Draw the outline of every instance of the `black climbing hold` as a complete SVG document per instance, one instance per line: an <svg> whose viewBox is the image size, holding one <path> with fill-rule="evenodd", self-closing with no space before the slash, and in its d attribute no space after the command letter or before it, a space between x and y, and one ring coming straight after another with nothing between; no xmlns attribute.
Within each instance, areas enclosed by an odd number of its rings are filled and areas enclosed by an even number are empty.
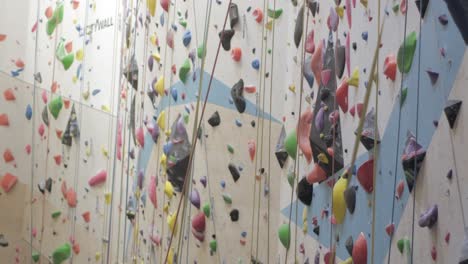
<svg viewBox="0 0 468 264"><path fill-rule="evenodd" d="M237 168L234 164L230 163L228 166L228 168L233 178L234 182L238 182L236 181L240 178L240 174Z"/></svg>
<svg viewBox="0 0 468 264"><path fill-rule="evenodd" d="M374 146L375 140L379 145L380 141L378 129L376 132L375 129L375 113L374 108L372 108L365 118L360 140L361 142L367 150L371 150ZM355 131L355 134L357 134L357 131Z"/></svg>
<svg viewBox="0 0 468 264"><path fill-rule="evenodd" d="M236 222L238 221L239 217L239 211L237 209L233 209L230 213L230 215L231 221Z"/></svg>
<svg viewBox="0 0 468 264"><path fill-rule="evenodd" d="M311 205L313 193L313 185L309 184L306 179L307 178L302 178L297 187L297 196L300 201L306 205L309 206Z"/></svg>
<svg viewBox="0 0 468 264"><path fill-rule="evenodd" d="M458 116L462 103L462 101L458 100L449 100L446 104L444 111L448 121L451 129L453 129L454 126Z"/></svg>
<svg viewBox="0 0 468 264"><path fill-rule="evenodd" d="M189 141L187 131L183 125L183 119L181 115L179 115L172 125L171 129L170 142L180 142L177 144L173 144L169 151L167 155L168 159L167 170L168 178L169 182L174 186L175 191L180 192L183 186L188 166L190 155L191 144Z"/></svg>
<svg viewBox="0 0 468 264"><path fill-rule="evenodd" d="M314 0L307 0L308 8L309 8L311 12L313 17L315 17L315 16L319 11L319 6L318 1Z"/></svg>
<svg viewBox="0 0 468 264"><path fill-rule="evenodd" d="M243 96L244 83L243 79L241 79L232 87L231 92L231 96L237 109L240 113L243 113L245 110L246 106L246 102L244 97Z"/></svg>
<svg viewBox="0 0 468 264"><path fill-rule="evenodd" d="M219 33L219 37L221 41L221 43L223 47L226 51L229 51L231 48L231 40L234 35L235 31L231 29L227 29L227 30L222 31Z"/></svg>
<svg viewBox="0 0 468 264"><path fill-rule="evenodd" d="M352 45L353 50L356 51L357 49L357 43L355 42L353 42Z"/></svg>
<svg viewBox="0 0 468 264"><path fill-rule="evenodd" d="M138 90L138 73L139 73L137 61L136 62L135 56L132 56L130 64L127 67L124 71L123 74L124 76L133 88L133 89Z"/></svg>
<svg viewBox="0 0 468 264"><path fill-rule="evenodd" d="M45 188L50 194L52 190L52 178L48 178L45 183Z"/></svg>
<svg viewBox="0 0 468 264"><path fill-rule="evenodd" d="M208 123L213 127L219 126L221 121L220 118L219 112L217 111L216 110L208 120Z"/></svg>
<svg viewBox="0 0 468 264"><path fill-rule="evenodd" d="M345 66L345 46L341 45L339 40L338 38L335 50L335 72L337 77L340 78L342 77L344 72Z"/></svg>
<svg viewBox="0 0 468 264"><path fill-rule="evenodd" d="M44 106L44 108L42 112L42 119L44 123L48 128L49 126L49 121L48 110L47 106Z"/></svg>
<svg viewBox="0 0 468 264"><path fill-rule="evenodd" d="M239 15L238 8L237 4L233 3L231 3L229 10L230 24L231 28L234 28L235 26L239 21Z"/></svg>
<svg viewBox="0 0 468 264"><path fill-rule="evenodd" d="M418 174L424 160L426 152L416 141L416 139L412 133L408 131L407 139L404 152L402 158L402 164L408 186L410 193L412 192L414 185L416 177Z"/></svg>
<svg viewBox="0 0 468 264"><path fill-rule="evenodd" d="M135 212L130 210L127 210L126 215L127 217L131 222L134 218L135 220Z"/></svg>
<svg viewBox="0 0 468 264"><path fill-rule="evenodd" d="M468 11L468 1L464 0L445 0L445 1L453 19L459 30L466 44L468 44L468 15L467 17Z"/></svg>
<svg viewBox="0 0 468 264"><path fill-rule="evenodd" d="M322 88L322 92L320 94L320 99L323 101L327 99L330 94L330 90L327 88Z"/></svg>
<svg viewBox="0 0 468 264"><path fill-rule="evenodd" d="M275 154L281 168L283 168L286 161L288 157L288 154L285 147L284 143L286 136L286 134L285 127L283 126L279 137L276 145Z"/></svg>
<svg viewBox="0 0 468 264"><path fill-rule="evenodd" d="M318 237L320 233L320 226L317 226L313 228L313 231Z"/></svg>
<svg viewBox="0 0 468 264"><path fill-rule="evenodd" d="M356 189L353 187L355 186L349 186L344 192L344 196L346 205L349 212L352 214L354 213L356 201Z"/></svg>
<svg viewBox="0 0 468 264"><path fill-rule="evenodd" d="M251 126L255 128L256 124L255 120L252 120L251 122Z"/></svg>
<svg viewBox="0 0 468 264"><path fill-rule="evenodd" d="M345 244L346 249L350 256L351 255L352 257L353 245L354 244L352 236L349 236L346 241Z"/></svg>
<svg viewBox="0 0 468 264"><path fill-rule="evenodd" d="M3 234L0 234L0 246L3 247L8 247L9 244L7 240Z"/></svg>
<svg viewBox="0 0 468 264"><path fill-rule="evenodd" d="M422 18L424 18L427 7L429 3L429 0L415 0L415 3Z"/></svg>
<svg viewBox="0 0 468 264"><path fill-rule="evenodd" d="M299 12L297 16L294 34L294 41L297 49L299 46L303 33L304 15L304 6L302 6L299 10Z"/></svg>
<svg viewBox="0 0 468 264"><path fill-rule="evenodd" d="M71 146L72 144L72 138L76 138L79 137L80 133L78 123L76 112L74 105L73 104L69 119L65 130L62 136L62 144L67 146Z"/></svg>
<svg viewBox="0 0 468 264"><path fill-rule="evenodd" d="M447 179L451 180L453 176L453 172L452 169L450 169L446 176L447 178Z"/></svg>

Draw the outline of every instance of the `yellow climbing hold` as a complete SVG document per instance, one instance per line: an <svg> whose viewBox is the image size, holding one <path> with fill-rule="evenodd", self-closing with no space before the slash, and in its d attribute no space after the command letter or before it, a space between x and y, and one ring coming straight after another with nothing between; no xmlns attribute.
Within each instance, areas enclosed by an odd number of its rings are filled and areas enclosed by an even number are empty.
<svg viewBox="0 0 468 264"><path fill-rule="evenodd" d="M163 211L166 213L168 213L169 205L167 201L163 208Z"/></svg>
<svg viewBox="0 0 468 264"><path fill-rule="evenodd" d="M346 211L346 205L345 201L344 192L346 189L348 185L348 179L343 177L341 177L335 184L333 188L333 204L332 211L337 223L340 224L344 221L344 219Z"/></svg>
<svg viewBox="0 0 468 264"><path fill-rule="evenodd" d="M159 53L153 53L152 55L153 59L157 61L157 62L161 62L160 61L161 58Z"/></svg>
<svg viewBox="0 0 468 264"><path fill-rule="evenodd" d="M272 26L273 22L272 20L270 21L268 21L265 26L267 28L265 29L272 30Z"/></svg>
<svg viewBox="0 0 468 264"><path fill-rule="evenodd" d="M329 161L327 157L324 153L320 153L317 157L319 161L323 163L324 164L329 164Z"/></svg>
<svg viewBox="0 0 468 264"><path fill-rule="evenodd" d="M155 16L156 8L156 4L157 0L147 0L147 8L148 8L151 15L153 17Z"/></svg>
<svg viewBox="0 0 468 264"><path fill-rule="evenodd" d="M366 9L368 5L368 0L360 0L360 2Z"/></svg>
<svg viewBox="0 0 468 264"><path fill-rule="evenodd" d="M90 95L89 87L87 90L82 93L83 98L86 100L88 100L88 99Z"/></svg>
<svg viewBox="0 0 468 264"><path fill-rule="evenodd" d="M349 80L348 79L348 84L351 86L353 86L357 88L359 87L359 70L357 67L353 72Z"/></svg>
<svg viewBox="0 0 468 264"><path fill-rule="evenodd" d="M82 61L83 59L84 54L83 49L80 49L76 51L75 56L77 60L78 61Z"/></svg>
<svg viewBox="0 0 468 264"><path fill-rule="evenodd" d="M166 128L166 115L165 111L162 111L159 115L157 121L157 123L160 129L164 131Z"/></svg>
<svg viewBox="0 0 468 264"><path fill-rule="evenodd" d="M108 155L108 152L106 148L104 147L106 146L101 146L101 151L104 157L105 156L106 158L110 157Z"/></svg>
<svg viewBox="0 0 468 264"><path fill-rule="evenodd" d="M101 257L101 253L100 252L96 252L95 255L95 260L98 261L99 261Z"/></svg>
<svg viewBox="0 0 468 264"><path fill-rule="evenodd" d="M171 231L175 234L177 233L176 222L176 214L172 213L167 216L167 222Z"/></svg>
<svg viewBox="0 0 468 264"><path fill-rule="evenodd" d="M308 232L308 223L307 219L308 213L308 207L304 207L303 210L302 214L303 226L303 232L306 233Z"/></svg>
<svg viewBox="0 0 468 264"><path fill-rule="evenodd" d="M167 260L167 263L169 264L173 264L174 254L172 247L171 249L170 247L168 256Z"/></svg>
<svg viewBox="0 0 468 264"><path fill-rule="evenodd" d="M294 84L292 84L289 86L289 90L294 93L296 92L296 88Z"/></svg>
<svg viewBox="0 0 468 264"><path fill-rule="evenodd" d="M173 186L169 181L166 181L164 191L166 195L167 195L170 200L173 196L174 191Z"/></svg>
<svg viewBox="0 0 468 264"><path fill-rule="evenodd" d="M352 257L348 257L347 259L339 263L342 264L353 264Z"/></svg>
<svg viewBox="0 0 468 264"><path fill-rule="evenodd" d="M154 86L153 88L155 92L157 92L159 96L164 96L165 91L164 84L164 78L162 75L157 81Z"/></svg>
<svg viewBox="0 0 468 264"><path fill-rule="evenodd" d="M105 203L108 205L110 205L112 196L111 194L113 193L109 192L106 192L104 196L105 196Z"/></svg>
<svg viewBox="0 0 468 264"><path fill-rule="evenodd" d="M165 169L167 161L167 156L163 153L161 156L160 161L160 163Z"/></svg>
<svg viewBox="0 0 468 264"><path fill-rule="evenodd" d="M107 105L102 105L101 108L102 111L109 113L111 112L110 107Z"/></svg>
<svg viewBox="0 0 468 264"><path fill-rule="evenodd" d="M150 38L150 42L154 45L156 46L157 42L157 36L155 35L151 35Z"/></svg>
<svg viewBox="0 0 468 264"><path fill-rule="evenodd" d="M171 129L169 129L165 131L165 133L166 137L170 137L171 133Z"/></svg>
<svg viewBox="0 0 468 264"><path fill-rule="evenodd" d="M337 13L341 20L343 18L344 14L344 8L342 6L338 6L335 8Z"/></svg>

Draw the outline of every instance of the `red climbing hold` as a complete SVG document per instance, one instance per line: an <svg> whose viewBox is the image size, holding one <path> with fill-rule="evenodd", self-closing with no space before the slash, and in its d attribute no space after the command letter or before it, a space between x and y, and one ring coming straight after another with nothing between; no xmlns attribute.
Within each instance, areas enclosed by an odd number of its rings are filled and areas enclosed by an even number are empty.
<svg viewBox="0 0 468 264"><path fill-rule="evenodd" d="M364 189L367 193L371 193L373 190L374 161L375 160L371 159L364 163L360 166L357 172L357 178L359 182Z"/></svg>
<svg viewBox="0 0 468 264"><path fill-rule="evenodd" d="M387 56L384 62L384 72L385 76L393 81L395 81L396 76L396 72L397 64L395 55L391 54Z"/></svg>
<svg viewBox="0 0 468 264"><path fill-rule="evenodd" d="M161 3L161 7L167 12L168 12L169 6L169 0L161 0L160 5Z"/></svg>
<svg viewBox="0 0 468 264"><path fill-rule="evenodd" d="M7 114L0 114L0 126L4 126L8 127L9 125L9 119Z"/></svg>
<svg viewBox="0 0 468 264"><path fill-rule="evenodd" d="M3 177L0 184L3 190L7 193L11 191L11 190L15 185L17 181L17 177L13 175L10 173L6 173Z"/></svg>
<svg viewBox="0 0 468 264"><path fill-rule="evenodd" d="M10 149L6 149L4 152L3 156L5 163L8 163L14 161L14 157Z"/></svg>
<svg viewBox="0 0 468 264"><path fill-rule="evenodd" d="M349 86L348 84L348 80L345 76L342 82L338 88L336 92L336 100L339 106L344 113L347 113L348 109L348 90Z"/></svg>
<svg viewBox="0 0 468 264"><path fill-rule="evenodd" d="M82 216L82 217L86 223L89 223L90 221L90 213L91 212L87 211L83 213Z"/></svg>
<svg viewBox="0 0 468 264"><path fill-rule="evenodd" d="M361 232L354 244L353 248L352 253L353 264L366 264L367 262L367 242L364 234Z"/></svg>
<svg viewBox="0 0 468 264"><path fill-rule="evenodd" d="M404 190L405 184L404 180L401 180L398 185L397 187L396 194L395 194L397 199L400 199L402 195Z"/></svg>
<svg viewBox="0 0 468 264"><path fill-rule="evenodd" d="M248 143L248 150L250 158L252 162L254 161L256 149L256 145L254 140L249 140Z"/></svg>
<svg viewBox="0 0 468 264"><path fill-rule="evenodd" d="M263 12L260 8L256 8L253 12L253 16L254 16L257 23L261 23L263 19Z"/></svg>
<svg viewBox="0 0 468 264"><path fill-rule="evenodd" d="M385 229L386 233L390 236L392 236L394 232L394 229L395 227L393 223L392 223L388 225L387 225Z"/></svg>
<svg viewBox="0 0 468 264"><path fill-rule="evenodd" d="M323 50L323 41L319 41L319 43L317 47L316 46L316 50L312 56L311 63L311 68L316 80L318 84L321 84L321 75L323 64L322 56Z"/></svg>
<svg viewBox="0 0 468 264"><path fill-rule="evenodd" d="M433 246L431 250L431 256L434 261L436 261L437 257L437 252L435 246Z"/></svg>
<svg viewBox="0 0 468 264"><path fill-rule="evenodd" d="M4 91L4 99L7 101L14 101L16 98L14 94L13 89L10 88Z"/></svg>
<svg viewBox="0 0 468 264"><path fill-rule="evenodd" d="M315 50L314 35L314 30L312 30L312 31L308 33L306 40L305 47L305 51L308 53L313 54Z"/></svg>
<svg viewBox="0 0 468 264"><path fill-rule="evenodd" d="M74 208L76 207L77 203L77 195L75 191L71 188L69 188L66 193L66 197L69 207Z"/></svg>
<svg viewBox="0 0 468 264"><path fill-rule="evenodd" d="M239 62L241 60L242 52L241 48L236 47L231 50L231 56L234 61Z"/></svg>
<svg viewBox="0 0 468 264"><path fill-rule="evenodd" d="M361 117L362 113L363 105L362 103L359 103L355 105L350 109L350 114L354 117L357 111L358 118L359 117Z"/></svg>

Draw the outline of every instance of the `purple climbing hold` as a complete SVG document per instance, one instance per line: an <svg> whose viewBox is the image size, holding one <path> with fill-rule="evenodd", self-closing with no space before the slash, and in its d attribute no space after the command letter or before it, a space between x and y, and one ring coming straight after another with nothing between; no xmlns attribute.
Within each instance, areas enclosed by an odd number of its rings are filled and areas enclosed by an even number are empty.
<svg viewBox="0 0 468 264"><path fill-rule="evenodd" d="M420 215L420 217L418 221L418 225L421 227L425 227L432 228L436 223L438 219L438 206L436 205L434 205Z"/></svg>

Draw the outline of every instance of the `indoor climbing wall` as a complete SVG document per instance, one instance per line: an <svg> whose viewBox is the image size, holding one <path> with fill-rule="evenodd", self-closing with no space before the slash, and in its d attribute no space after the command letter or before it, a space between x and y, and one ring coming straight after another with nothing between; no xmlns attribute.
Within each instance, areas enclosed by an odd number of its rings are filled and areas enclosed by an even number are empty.
<svg viewBox="0 0 468 264"><path fill-rule="evenodd" d="M5 1L0 4L0 92L0 132L3 157L0 167L0 259L10 263L409 263L463 263L468 259L468 238L464 235L468 197L465 171L465 102L468 61L466 54L468 7L464 1L404 0L283 1L180 0L70 1L42 0L34 3Z"/></svg>

